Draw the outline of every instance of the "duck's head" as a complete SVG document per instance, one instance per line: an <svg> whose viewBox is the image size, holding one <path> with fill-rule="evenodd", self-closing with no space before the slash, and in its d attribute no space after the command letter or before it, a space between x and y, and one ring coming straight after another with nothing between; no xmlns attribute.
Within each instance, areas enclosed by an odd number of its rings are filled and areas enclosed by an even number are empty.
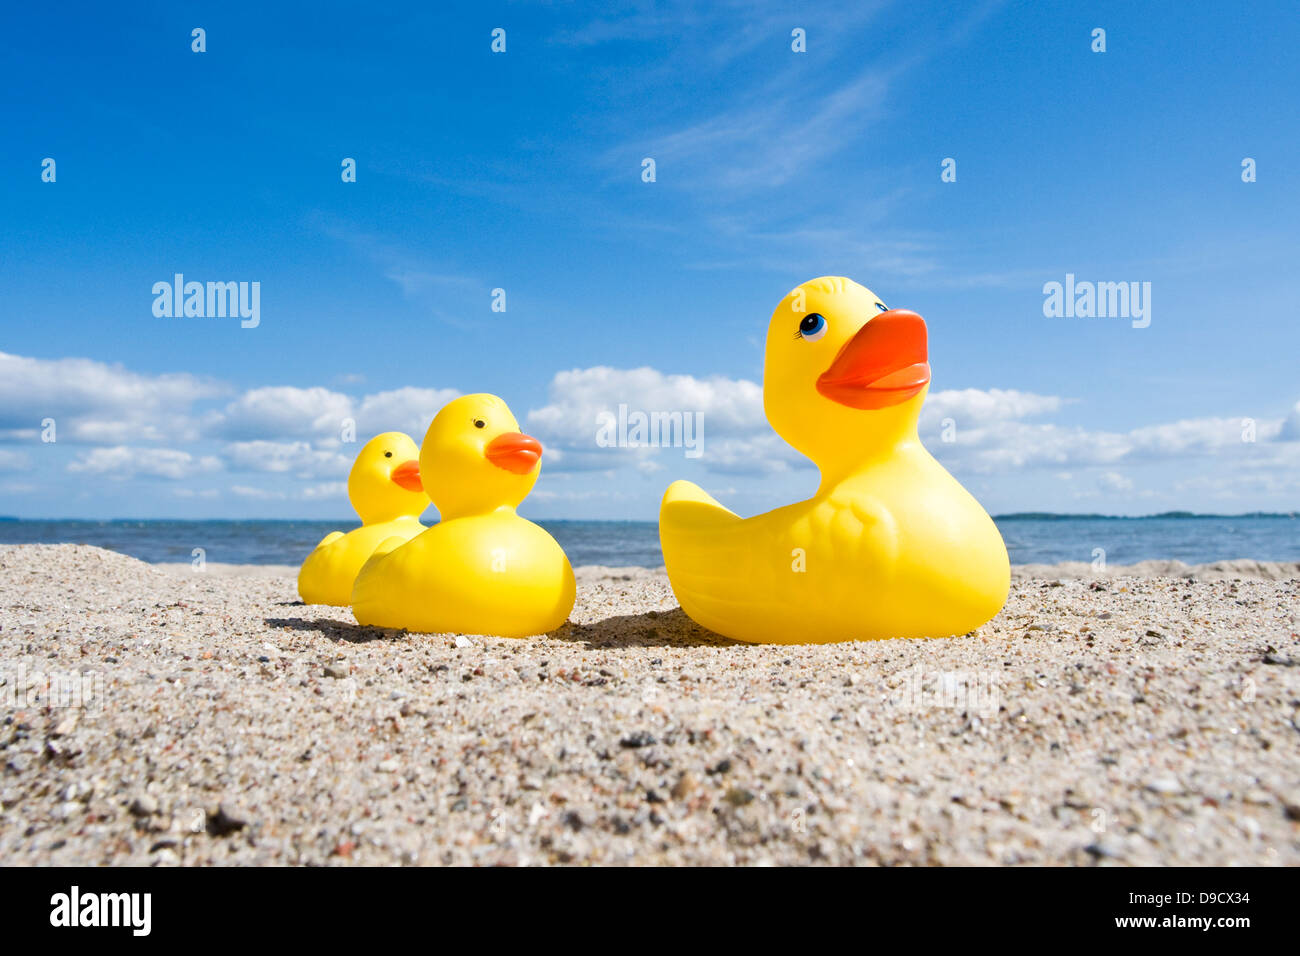
<svg viewBox="0 0 1300 956"><path fill-rule="evenodd" d="M411 438L402 432L387 432L374 437L363 446L354 463L348 479L348 497L364 523L369 524L391 521L404 516L418 517L429 505L429 499L422 487L418 461L419 451Z"/></svg>
<svg viewBox="0 0 1300 956"><path fill-rule="evenodd" d="M930 380L926 324L915 312L888 308L874 292L844 277L821 277L796 286L779 304L770 321L765 350L764 405L768 421L786 441L822 467L824 474L853 466L877 454L888 454L901 440L916 439L917 420Z"/></svg>
<svg viewBox="0 0 1300 956"><path fill-rule="evenodd" d="M437 414L426 433L420 452L420 469L425 487L443 519L489 512L504 506L514 508L529 494L539 476L542 447L537 440L521 433L517 421L504 401L492 394L471 394L454 399Z"/></svg>

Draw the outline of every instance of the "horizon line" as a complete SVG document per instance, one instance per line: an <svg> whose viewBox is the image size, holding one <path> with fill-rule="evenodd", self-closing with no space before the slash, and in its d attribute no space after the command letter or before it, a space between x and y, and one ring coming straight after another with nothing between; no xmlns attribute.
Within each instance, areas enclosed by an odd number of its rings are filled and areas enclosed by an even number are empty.
<svg viewBox="0 0 1300 956"><path fill-rule="evenodd" d="M1225 513L1205 513L1175 510L1139 515L1120 515L1089 512L1046 512L1038 511L1014 512L990 515L993 520L1075 520L1080 519L1111 520L1274 518L1295 520L1300 511L1278 512L1254 511L1229 514ZM69 521L94 523L147 522L204 522L317 523L337 521L356 522L356 516L315 518L210 517L206 518L186 517L120 517L105 518L83 517L25 517L10 515L0 515L0 522L52 522ZM616 518L550 517L527 519L539 522L576 522L622 524L657 524L657 519Z"/></svg>

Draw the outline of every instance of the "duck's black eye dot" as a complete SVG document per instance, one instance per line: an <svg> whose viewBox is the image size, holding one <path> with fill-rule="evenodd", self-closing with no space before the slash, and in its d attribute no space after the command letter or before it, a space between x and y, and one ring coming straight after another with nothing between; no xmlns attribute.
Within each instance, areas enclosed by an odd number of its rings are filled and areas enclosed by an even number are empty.
<svg viewBox="0 0 1300 956"><path fill-rule="evenodd" d="M824 317L816 313L812 313L807 315L802 319L799 327L801 333L806 335L815 333L823 327L825 323Z"/></svg>
<svg viewBox="0 0 1300 956"><path fill-rule="evenodd" d="M876 304L877 308L881 311L888 311L887 307L883 303L877 302Z"/></svg>
<svg viewBox="0 0 1300 956"><path fill-rule="evenodd" d="M385 457L387 458L391 458L392 456L392 452L390 451L386 451L385 453Z"/></svg>
<svg viewBox="0 0 1300 956"><path fill-rule="evenodd" d="M475 419L474 422L475 427L480 429L485 427L485 421L481 419Z"/></svg>

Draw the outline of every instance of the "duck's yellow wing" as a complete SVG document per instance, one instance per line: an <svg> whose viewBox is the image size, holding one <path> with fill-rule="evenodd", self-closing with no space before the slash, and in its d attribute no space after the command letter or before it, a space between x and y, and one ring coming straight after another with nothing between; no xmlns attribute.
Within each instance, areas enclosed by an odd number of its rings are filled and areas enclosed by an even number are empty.
<svg viewBox="0 0 1300 956"><path fill-rule="evenodd" d="M671 585L684 611L699 624L735 640L768 643L815 643L889 636L878 628L895 626L872 597L888 590L895 575L899 546L898 523L881 504L863 496L832 496L793 504L749 519L741 519L690 482L678 481L667 490L660 512L660 537Z"/></svg>
<svg viewBox="0 0 1300 956"><path fill-rule="evenodd" d="M676 597L686 613L696 622L726 636L744 640L736 631L736 618L745 616L755 603L755 594L770 594L763 582L771 577L771 571L759 557L771 549L764 546L765 530L730 511L692 482L678 480L668 487L661 505L659 527L666 568Z"/></svg>

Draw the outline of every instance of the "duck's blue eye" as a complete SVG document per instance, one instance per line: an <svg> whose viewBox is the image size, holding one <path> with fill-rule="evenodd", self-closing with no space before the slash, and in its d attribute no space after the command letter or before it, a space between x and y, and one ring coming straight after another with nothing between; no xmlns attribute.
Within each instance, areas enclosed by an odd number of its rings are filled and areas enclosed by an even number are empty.
<svg viewBox="0 0 1300 956"><path fill-rule="evenodd" d="M826 319L819 313L810 313L801 320L799 327L799 333L802 338L809 340L817 340L825 334L827 327Z"/></svg>
<svg viewBox="0 0 1300 956"><path fill-rule="evenodd" d="M876 305L879 310L883 312L888 310L886 306L883 303L877 302Z"/></svg>

